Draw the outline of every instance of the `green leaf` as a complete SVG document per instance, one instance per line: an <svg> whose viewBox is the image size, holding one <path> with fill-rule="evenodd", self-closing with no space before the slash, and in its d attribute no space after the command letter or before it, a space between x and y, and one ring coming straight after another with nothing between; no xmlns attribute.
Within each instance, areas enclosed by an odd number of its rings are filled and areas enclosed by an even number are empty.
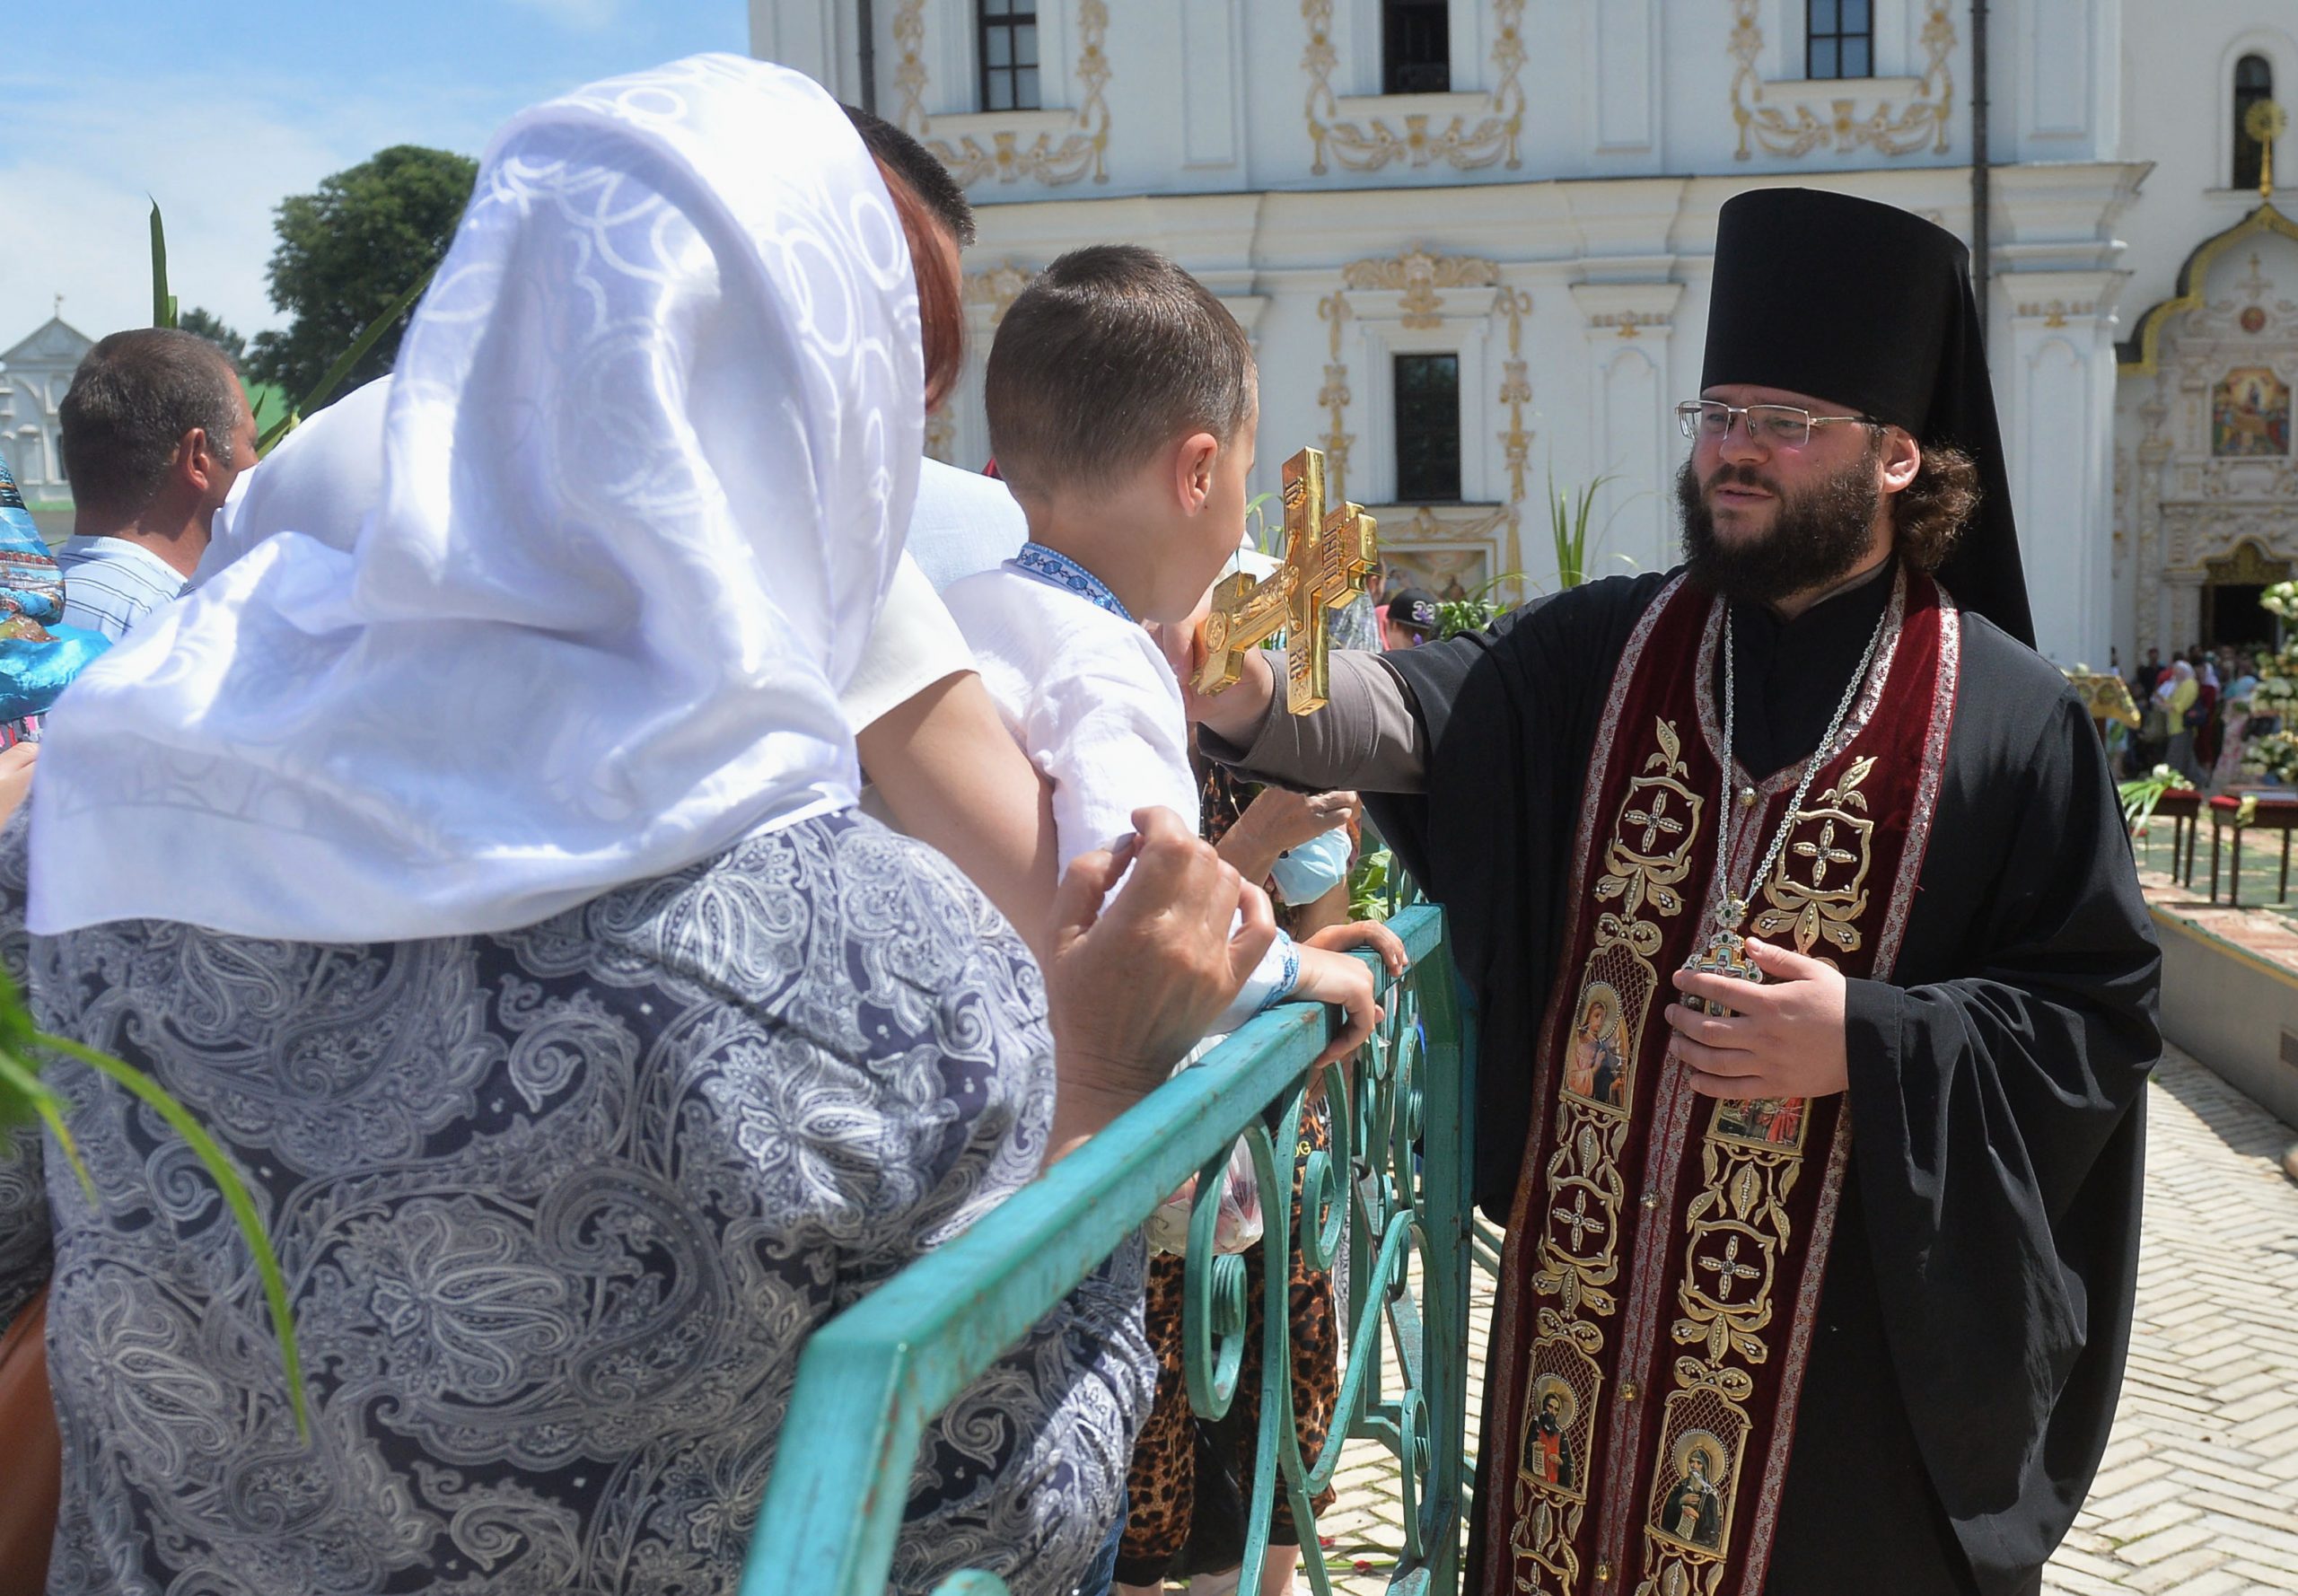
<svg viewBox="0 0 2298 1596"><path fill-rule="evenodd" d="M337 359L306 396L258 441L259 454L265 452L300 423L303 415L323 407L349 372L402 315L407 314L425 290L436 270L436 266L425 269L383 313L373 320Z"/></svg>
<svg viewBox="0 0 2298 1596"><path fill-rule="evenodd" d="M153 1109L188 1144L214 1179L255 1258L280 1345L285 1379L300 1438L308 1440L310 1433L299 1348L295 1338L284 1275L252 1198L228 1157L180 1102L148 1077L121 1061L66 1038L42 1034L37 1039L40 1047L79 1060L123 1086Z"/></svg>
<svg viewBox="0 0 2298 1596"><path fill-rule="evenodd" d="M96 1189L62 1114L62 1100L35 1076L32 1067L10 1053L0 1052L0 1129L22 1117L6 1110L27 1107L42 1120L57 1139L90 1202L96 1200Z"/></svg>
<svg viewBox="0 0 2298 1596"><path fill-rule="evenodd" d="M177 300L170 292L163 224L160 208L153 199L149 223L153 286L153 326L157 328L174 328L177 324Z"/></svg>

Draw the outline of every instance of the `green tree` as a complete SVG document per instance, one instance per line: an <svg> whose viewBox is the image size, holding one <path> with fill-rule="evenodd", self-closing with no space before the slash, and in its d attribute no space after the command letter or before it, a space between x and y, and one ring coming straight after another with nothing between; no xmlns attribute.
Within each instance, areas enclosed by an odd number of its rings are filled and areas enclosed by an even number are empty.
<svg viewBox="0 0 2298 1596"><path fill-rule="evenodd" d="M246 347L246 339L211 311L199 306L180 315L177 325L180 329L206 338L221 348L235 362L243 358Z"/></svg>
<svg viewBox="0 0 2298 1596"><path fill-rule="evenodd" d="M453 153L399 145L322 180L315 193L290 197L278 206L275 227L280 241L268 269L273 303L292 319L285 329L258 334L249 346L244 369L251 380L276 383L292 396L307 393L369 325L442 259L476 182L477 162ZM390 371L408 318L402 315L355 364L335 391L343 392Z"/></svg>

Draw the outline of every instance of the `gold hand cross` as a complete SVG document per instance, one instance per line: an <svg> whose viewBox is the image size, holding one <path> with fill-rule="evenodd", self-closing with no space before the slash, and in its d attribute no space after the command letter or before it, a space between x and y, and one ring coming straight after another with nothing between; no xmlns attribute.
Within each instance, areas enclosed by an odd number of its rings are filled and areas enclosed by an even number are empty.
<svg viewBox="0 0 2298 1596"><path fill-rule="evenodd" d="M1240 573L1215 587L1211 611L1198 629L1204 656L1194 680L1198 692L1217 695L1241 675L1244 653L1282 627L1285 632L1287 707L1294 715L1311 714L1329 702L1329 617L1363 592L1377 557L1376 522L1355 504L1345 502L1327 512L1325 504L1323 453L1310 447L1287 460L1282 472L1287 547L1285 566L1259 583Z"/></svg>

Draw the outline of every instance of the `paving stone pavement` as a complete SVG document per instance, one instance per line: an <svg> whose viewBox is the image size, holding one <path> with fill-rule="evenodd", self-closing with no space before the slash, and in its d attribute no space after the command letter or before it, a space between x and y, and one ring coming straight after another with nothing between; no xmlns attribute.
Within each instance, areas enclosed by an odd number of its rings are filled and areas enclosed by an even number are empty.
<svg viewBox="0 0 2298 1596"><path fill-rule="evenodd" d="M2279 1172L2278 1159L2297 1135L2181 1053L2172 1050L2150 1090L2149 1157L2137 1307L2129 1365L2110 1442L2089 1501L2045 1578L2048 1596L2223 1596L2247 1592L2298 1592L2298 1190ZM1399 1548L1392 1463L1375 1443L1358 1441L1344 1451L1338 1504L1320 1524L1336 1591L1367 1596L1383 1592ZM1471 1345L1485 1346L1493 1281L1477 1271ZM1481 1358L1471 1366L1470 1410L1481 1410Z"/></svg>

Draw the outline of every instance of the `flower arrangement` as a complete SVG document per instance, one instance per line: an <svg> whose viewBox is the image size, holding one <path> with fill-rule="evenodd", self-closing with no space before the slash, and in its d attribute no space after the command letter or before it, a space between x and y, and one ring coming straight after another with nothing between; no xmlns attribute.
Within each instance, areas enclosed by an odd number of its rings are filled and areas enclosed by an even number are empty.
<svg viewBox="0 0 2298 1596"><path fill-rule="evenodd" d="M2147 775L2119 784L2117 791L2127 826L2136 836L2144 834L2161 799L2171 791L2192 791L2194 784L2168 764L2158 764Z"/></svg>

